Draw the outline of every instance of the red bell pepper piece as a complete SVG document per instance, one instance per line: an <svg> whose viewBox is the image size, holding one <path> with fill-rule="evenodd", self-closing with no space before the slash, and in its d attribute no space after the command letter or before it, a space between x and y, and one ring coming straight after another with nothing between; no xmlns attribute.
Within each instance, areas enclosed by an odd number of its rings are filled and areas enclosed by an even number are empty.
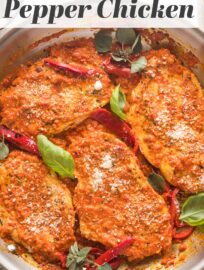
<svg viewBox="0 0 204 270"><path fill-rule="evenodd" d="M60 63L56 61L48 59L44 60L44 62L47 66L49 66L55 68L57 70L67 72L72 72L81 76L90 76L99 73L98 71L94 69L90 69L82 66L78 66L62 63Z"/></svg>
<svg viewBox="0 0 204 270"><path fill-rule="evenodd" d="M111 57L108 57L103 63L105 70L108 74L110 74L123 77L129 78L133 75L138 77L139 79L139 75L137 74L132 74L131 71L130 67L126 67L121 65L119 66L120 65L115 65L111 63Z"/></svg>
<svg viewBox="0 0 204 270"><path fill-rule="evenodd" d="M172 228L174 226L175 222L175 218L177 211L177 205L175 199L176 201L176 196L179 191L178 189L174 189L174 190L171 195L170 202L170 210L169 208L171 217Z"/></svg>
<svg viewBox="0 0 204 270"><path fill-rule="evenodd" d="M133 149L133 151L135 154L136 155L139 149L139 145L137 140L135 136L135 141Z"/></svg>
<svg viewBox="0 0 204 270"><path fill-rule="evenodd" d="M129 237L128 238L120 243L115 247L108 250L98 257L95 261L95 263L99 265L103 265L103 264L111 262L112 260L116 258L123 253L125 249L129 247L133 242L134 241L133 238Z"/></svg>
<svg viewBox="0 0 204 270"><path fill-rule="evenodd" d="M19 148L33 154L39 155L39 152L38 147L35 141L26 136L15 132L9 129L4 126L0 126L0 136L4 137L4 139L12 144L13 144Z"/></svg>
<svg viewBox="0 0 204 270"><path fill-rule="evenodd" d="M165 182L166 186L165 184L165 190L163 194L162 195L165 200L166 201L167 201L171 200L172 194L171 188L170 187L168 183L167 182L166 180Z"/></svg>
<svg viewBox="0 0 204 270"><path fill-rule="evenodd" d="M108 57L103 63L104 66L107 73L109 74L125 77L129 77L127 78L131 77L132 73L131 75L131 69L127 67L117 66L111 63L111 57Z"/></svg>
<svg viewBox="0 0 204 270"><path fill-rule="evenodd" d="M175 188L171 194L170 199L170 209L171 219L173 230L173 239L178 240L183 240L187 238L193 233L194 229L194 228L191 227L180 221L179 218L177 206L178 206L178 202L176 197L179 191L179 189ZM179 231L177 231L177 228L184 228L183 230Z"/></svg>
<svg viewBox="0 0 204 270"><path fill-rule="evenodd" d="M138 148L138 144L134 135L131 129L128 125L128 124L121 120L110 112L105 109L98 109L98 110L93 113L92 112L91 118L95 120L103 125L108 129L119 137L123 140L129 145L133 147Z"/></svg>
<svg viewBox="0 0 204 270"><path fill-rule="evenodd" d="M178 233L175 229L173 232L173 238L177 240L183 240L187 238L193 233L194 229L193 227L187 227L186 229L179 232Z"/></svg>
<svg viewBox="0 0 204 270"><path fill-rule="evenodd" d="M177 209L178 202L176 197L179 191L179 189L175 188L177 189L174 189L171 195L170 207L170 211L172 222L172 226L174 226L174 225L179 228L186 226L185 223L181 222L179 219L179 217Z"/></svg>

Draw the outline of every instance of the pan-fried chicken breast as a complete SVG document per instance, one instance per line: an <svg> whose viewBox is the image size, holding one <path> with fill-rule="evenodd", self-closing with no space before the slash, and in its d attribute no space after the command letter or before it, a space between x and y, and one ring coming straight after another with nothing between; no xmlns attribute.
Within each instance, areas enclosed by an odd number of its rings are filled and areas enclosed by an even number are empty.
<svg viewBox="0 0 204 270"><path fill-rule="evenodd" d="M22 133L35 136L40 133L52 135L59 133L76 125L88 117L92 111L99 107L101 107L108 103L113 89L112 84L107 75L102 68L102 57L96 52L92 39L82 39L51 48L49 59L53 61L97 70L96 74L87 77L77 75L71 72L65 74L45 65L45 59L40 60L29 67L21 68L16 79L13 82L11 86L2 93L0 100L2 123L8 127Z"/></svg>
<svg viewBox="0 0 204 270"><path fill-rule="evenodd" d="M148 183L137 163L137 159L129 148L112 134L99 130L92 131L88 129L78 136L78 143L71 143L69 150L72 154L75 160L76 168L76 176L78 179L78 184L75 190L74 200L74 204L79 217L81 235L88 239L99 242L106 246L111 247L130 236L135 239L133 245L126 250L125 254L129 260L141 259L150 255L157 254L166 249L171 245L171 233L170 216L166 205L162 197L155 192ZM77 139L76 133L74 140Z"/></svg>
<svg viewBox="0 0 204 270"><path fill-rule="evenodd" d="M70 246L75 240L73 228L74 224L74 212L70 193L66 186L59 181L55 175L50 175L49 171L43 163L38 157L19 151L13 151L0 167L0 217L1 221L0 230L0 236L5 239L11 239L25 247L33 256L38 262L49 261L57 261L59 252L67 252Z"/></svg>
<svg viewBox="0 0 204 270"><path fill-rule="evenodd" d="M204 190L204 120L204 102L203 91L196 77L190 70L186 68L166 49L162 49L157 51L151 51L147 53L148 64L143 73L139 84L132 92L131 104L128 116L128 121L130 122L135 133L138 138L141 151L151 164L160 169L163 174L170 183L178 187L182 190L192 193Z"/></svg>

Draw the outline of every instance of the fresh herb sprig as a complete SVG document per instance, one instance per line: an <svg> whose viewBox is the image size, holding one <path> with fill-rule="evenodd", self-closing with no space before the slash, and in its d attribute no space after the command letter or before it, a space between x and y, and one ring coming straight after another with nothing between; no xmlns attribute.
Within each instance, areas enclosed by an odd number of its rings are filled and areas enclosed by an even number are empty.
<svg viewBox="0 0 204 270"><path fill-rule="evenodd" d="M149 183L155 191L161 194L165 192L166 184L164 178L160 175L155 173L151 173L148 178L148 181Z"/></svg>
<svg viewBox="0 0 204 270"><path fill-rule="evenodd" d="M59 174L62 178L69 177L73 179L74 179L74 165L75 167L74 161L70 153L62 148L54 144L50 141L49 141L47 137L43 135L38 135L37 138L38 149L39 149L41 155L44 162L50 169Z"/></svg>
<svg viewBox="0 0 204 270"><path fill-rule="evenodd" d="M113 90L112 95L110 101L110 105L112 112L113 112L119 117L123 120L127 119L126 118L126 116L124 112L123 111L124 108L126 103L126 97L124 93L122 91L120 87L120 85L119 85Z"/></svg>
<svg viewBox="0 0 204 270"><path fill-rule="evenodd" d="M95 45L97 51L101 53L105 53L109 51L110 51L110 50L112 46L112 39L111 32L110 32L107 30L102 30L97 33L96 33L94 41Z"/></svg>
<svg viewBox="0 0 204 270"><path fill-rule="evenodd" d="M197 194L189 197L184 203L182 208L182 212L180 218L181 220L185 222L191 226L203 226L204 224L204 192Z"/></svg>
<svg viewBox="0 0 204 270"><path fill-rule="evenodd" d="M111 266L107 263L106 263L102 265L97 265L94 261L89 258L88 259L89 252L90 254L91 248L89 247L85 247L81 249L78 246L76 242L70 247L69 253L67 257L66 266L68 270L83 270L87 264L88 265L92 267L93 267L98 270L112 270Z"/></svg>
<svg viewBox="0 0 204 270"><path fill-rule="evenodd" d="M116 62L128 62L131 66L131 73L136 73L141 71L145 68L147 64L147 59L143 56L142 56L135 60L132 60L131 57L132 55L140 53L142 50L142 45L141 38L140 34L136 33L134 29L131 28L127 29L121 28L116 31L116 40L121 46L121 48L114 51L111 54L112 59ZM112 37L110 32L108 31L100 30L95 36L95 46L97 51L101 53L105 53L110 51L112 47Z"/></svg>

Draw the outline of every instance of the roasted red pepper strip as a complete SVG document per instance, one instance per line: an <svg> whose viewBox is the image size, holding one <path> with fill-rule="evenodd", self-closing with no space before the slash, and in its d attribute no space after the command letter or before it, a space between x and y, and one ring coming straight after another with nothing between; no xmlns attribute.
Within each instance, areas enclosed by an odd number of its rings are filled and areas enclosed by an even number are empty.
<svg viewBox="0 0 204 270"><path fill-rule="evenodd" d="M139 149L139 145L137 140L135 137L135 143L134 144L133 151L135 154L136 155Z"/></svg>
<svg viewBox="0 0 204 270"><path fill-rule="evenodd" d="M178 233L175 229L173 232L173 238L177 240L183 240L187 238L193 233L194 229L195 228L189 227L187 227L187 228L179 232Z"/></svg>
<svg viewBox="0 0 204 270"><path fill-rule="evenodd" d="M134 76L138 76L139 79L139 75L137 74L133 74L131 73L131 69L128 67L121 66L112 64L111 61L111 57L108 57L103 63L105 70L108 74L110 74L123 77L129 78L134 75Z"/></svg>
<svg viewBox="0 0 204 270"><path fill-rule="evenodd" d="M24 135L17 133L13 131L12 131L4 126L0 126L0 136L5 138L3 139L7 140L6 141L11 143L12 144L13 144L19 148L33 154L39 155L39 152L38 147L35 141L34 141L28 137Z"/></svg>
<svg viewBox="0 0 204 270"><path fill-rule="evenodd" d="M121 120L110 112L104 109L98 109L98 110L93 113L92 112L91 118L95 120L103 125L108 129L119 137L128 144L128 145L136 148L137 147L138 148L136 139L131 129L128 125L128 124Z"/></svg>
<svg viewBox="0 0 204 270"><path fill-rule="evenodd" d="M166 186L165 184L165 190L163 194L161 195L164 197L165 201L169 201L171 199L172 193L171 189L168 183L167 182L166 180L165 182Z"/></svg>
<svg viewBox="0 0 204 270"><path fill-rule="evenodd" d="M99 73L97 70L87 68L82 66L78 66L62 63L57 62L53 60L46 59L45 61L44 59L44 63L48 66L55 68L57 70L67 72L72 72L81 76L90 76Z"/></svg>
<svg viewBox="0 0 204 270"><path fill-rule="evenodd" d="M129 247L133 242L134 241L133 238L130 237L120 243L115 247L108 250L98 257L95 261L96 264L101 265L102 265L111 261L116 258L123 253L125 249Z"/></svg>
<svg viewBox="0 0 204 270"><path fill-rule="evenodd" d="M172 191L170 199L170 210L172 226L174 228L173 231L173 239L178 240L182 240L187 238L193 233L194 229L194 228L191 227L180 221L177 209L178 202L176 197L179 191L177 188ZM177 228L184 228L183 230L179 231L177 231Z"/></svg>
<svg viewBox="0 0 204 270"><path fill-rule="evenodd" d="M177 211L176 201L174 200L176 200L176 196L179 191L178 189L174 189L174 190L171 195L170 204L170 211L171 219L172 227L174 226L175 222L175 218Z"/></svg>
<svg viewBox="0 0 204 270"><path fill-rule="evenodd" d="M175 188L177 189L174 189L171 195L170 210L170 212L172 220L172 226L174 226L174 225L179 228L186 226L184 223L179 220L179 217L177 209L178 202L176 197L179 191L179 189Z"/></svg>

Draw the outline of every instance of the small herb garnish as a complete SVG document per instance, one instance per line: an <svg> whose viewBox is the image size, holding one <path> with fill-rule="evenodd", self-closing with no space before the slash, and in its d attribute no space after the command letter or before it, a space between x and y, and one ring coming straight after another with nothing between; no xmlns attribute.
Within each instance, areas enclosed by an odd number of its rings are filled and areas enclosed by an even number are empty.
<svg viewBox="0 0 204 270"><path fill-rule="evenodd" d="M92 259L88 258L89 253L91 250L91 248L89 247L85 247L81 249L78 246L76 242L70 247L69 253L67 257L66 266L68 270L84 270L82 269L86 266L84 265L89 265L90 267L94 267L94 269L101 270L112 270L111 266L107 263L106 263L103 265L97 265Z"/></svg>
<svg viewBox="0 0 204 270"><path fill-rule="evenodd" d="M161 175L155 173L151 173L149 176L148 181L149 183L155 191L161 194L164 193L166 185L165 181Z"/></svg>
<svg viewBox="0 0 204 270"><path fill-rule="evenodd" d="M111 54L114 61L118 61L129 62L131 65L131 73L136 73L142 71L145 67L147 63L147 61L145 57L141 57L135 61L131 61L131 55L134 54L139 53L142 49L141 36L134 31L134 29L127 29L119 28L116 33L116 37L117 41L121 44L121 50L116 51ZM123 46L127 45L132 46L127 48Z"/></svg>
<svg viewBox="0 0 204 270"><path fill-rule="evenodd" d="M6 145L4 141L4 137L3 135L2 141L0 143L0 160L4 160L9 154L9 149L7 145Z"/></svg>
<svg viewBox="0 0 204 270"><path fill-rule="evenodd" d="M110 50L112 46L112 40L111 33L109 31L105 30L102 30L98 32L95 36L95 41L94 39L96 49L98 52L103 53L110 51Z"/></svg>
<svg viewBox="0 0 204 270"><path fill-rule="evenodd" d="M180 218L183 221L187 223L192 226L199 226L204 225L204 193L202 193L192 196L190 196L184 203L182 208L182 212Z"/></svg>
<svg viewBox="0 0 204 270"><path fill-rule="evenodd" d="M74 178L74 161L70 153L62 148L54 144L50 141L49 141L47 137L43 135L38 135L37 140L38 147L43 160L47 166L55 172L57 172L60 176L64 178L67 177Z"/></svg>
<svg viewBox="0 0 204 270"><path fill-rule="evenodd" d="M79 248L76 242L70 247L69 253L67 257L66 265L67 269L72 270L79 270L83 269L83 267L86 261L87 256L91 249L92 248L86 247L79 249Z"/></svg>
<svg viewBox="0 0 204 270"><path fill-rule="evenodd" d="M121 46L121 48L112 52L111 55L112 59L117 62L126 62L130 63L131 67L131 73L136 73L141 71L146 67L147 63L147 61L145 57L141 57L135 61L132 60L131 57L133 54L137 54L141 52L142 50L142 45L141 38L140 34L136 33L134 29L130 28L119 28L116 32L116 40ZM112 39L109 32L103 30L98 32L95 36L95 46L97 51L100 52L104 53L110 51L112 46Z"/></svg>
<svg viewBox="0 0 204 270"><path fill-rule="evenodd" d="M123 111L124 108L126 103L126 98L125 94L121 91L120 85L119 85L113 90L112 95L110 101L110 105L112 112L113 112L122 119L124 120L126 117L125 113Z"/></svg>
<svg viewBox="0 0 204 270"><path fill-rule="evenodd" d="M135 33L134 29L130 28L119 28L116 32L116 38L117 40L122 46L127 45L133 45L135 41L136 37L136 33Z"/></svg>
<svg viewBox="0 0 204 270"><path fill-rule="evenodd" d="M143 56L141 57L135 61L133 63L132 61L131 68L131 73L136 73L141 71L146 67L147 63L147 61L145 57Z"/></svg>

